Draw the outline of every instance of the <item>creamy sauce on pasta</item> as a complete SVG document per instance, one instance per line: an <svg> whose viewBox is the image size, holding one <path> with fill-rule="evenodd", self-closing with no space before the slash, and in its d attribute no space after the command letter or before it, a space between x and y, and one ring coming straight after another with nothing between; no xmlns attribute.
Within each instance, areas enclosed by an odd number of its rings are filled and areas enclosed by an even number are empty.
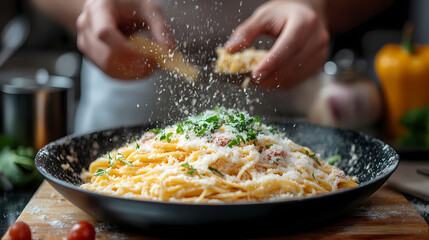
<svg viewBox="0 0 429 240"><path fill-rule="evenodd" d="M80 185L83 189L109 195L140 199L198 203L215 203L261 201L270 201L311 196L357 185L357 179L346 175L342 170L323 161L317 153L313 153L311 149L296 144L275 128L262 123L257 116L250 116L245 112L222 108L217 108L187 118L183 121L162 129L154 129L146 133L138 140L108 153L93 162L86 173L87 183Z"/></svg>

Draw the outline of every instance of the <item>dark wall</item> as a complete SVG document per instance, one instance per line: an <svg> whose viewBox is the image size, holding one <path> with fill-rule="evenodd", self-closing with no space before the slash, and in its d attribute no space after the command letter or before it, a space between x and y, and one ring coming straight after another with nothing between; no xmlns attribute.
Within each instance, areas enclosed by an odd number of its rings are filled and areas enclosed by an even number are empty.
<svg viewBox="0 0 429 240"><path fill-rule="evenodd" d="M351 30L346 33L340 35L333 38L333 43L332 52L333 54L339 50L344 48L348 48L353 49L360 57L366 52L363 45L362 41L365 36L368 32L374 31L379 29L397 31L401 31L404 24L409 18L409 9L410 1L397 0L390 7L386 9L376 16L366 22ZM384 41L392 41L394 42L398 40L395 38L391 39L387 39Z"/></svg>
<svg viewBox="0 0 429 240"><path fill-rule="evenodd" d="M17 15L24 15L28 17L30 21L31 28L29 37L23 48L31 49L60 51L75 50L76 46L74 38L57 23L45 15L39 12L33 5L30 0L0 0L0 28L2 29L10 19Z"/></svg>

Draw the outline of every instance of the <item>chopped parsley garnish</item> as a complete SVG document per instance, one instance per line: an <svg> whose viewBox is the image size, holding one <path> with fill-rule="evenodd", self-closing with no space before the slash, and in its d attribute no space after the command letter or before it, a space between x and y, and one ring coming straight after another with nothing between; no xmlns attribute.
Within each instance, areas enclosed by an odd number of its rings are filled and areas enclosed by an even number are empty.
<svg viewBox="0 0 429 240"><path fill-rule="evenodd" d="M124 159L126 157L122 154L120 153L119 152L115 158L112 158L109 152L108 154L108 162L109 166L106 170L100 169L99 168L95 174L94 172L94 176L101 176L105 174L108 174L109 170L113 167L115 161L119 161L124 163L130 166L131 167L133 167L133 164L132 164L128 161Z"/></svg>
<svg viewBox="0 0 429 240"><path fill-rule="evenodd" d="M257 133L253 131L251 131L247 132L246 142L247 141L254 140L258 139L255 137L257 137Z"/></svg>
<svg viewBox="0 0 429 240"><path fill-rule="evenodd" d="M136 149L139 149L140 147L140 146L136 141Z"/></svg>
<svg viewBox="0 0 429 240"><path fill-rule="evenodd" d="M269 126L268 130L272 133L274 134L278 134L279 132L275 126Z"/></svg>
<svg viewBox="0 0 429 240"><path fill-rule="evenodd" d="M334 155L330 157L327 159L328 164L333 165L337 162L341 161L341 156L339 155Z"/></svg>
<svg viewBox="0 0 429 240"><path fill-rule="evenodd" d="M178 124L177 127L176 132L177 134L184 133L184 130L181 124Z"/></svg>
<svg viewBox="0 0 429 240"><path fill-rule="evenodd" d="M259 135L264 134L264 130L261 128L262 124L259 116L250 116L237 110L228 110L223 107L217 107L213 110L204 112L198 115L192 115L183 121L171 126L176 134L184 134L185 138L189 139L191 134L200 137L208 137L208 141L211 140L210 136L223 126L233 127L231 131L236 134L236 138L231 140L227 145L227 147L238 146L244 145L250 143L256 144L258 140ZM160 141L165 140L170 143L172 133L165 133L166 129L161 130L155 129L150 132L159 132L155 139ZM277 128L271 126L268 130L272 131Z"/></svg>
<svg viewBox="0 0 429 240"><path fill-rule="evenodd" d="M240 143L235 139L231 140L227 145L230 149L233 145L237 145Z"/></svg>
<svg viewBox="0 0 429 240"><path fill-rule="evenodd" d="M246 141L241 135L237 135L236 137L238 142L238 147L240 144L240 140L244 145L246 142Z"/></svg>
<svg viewBox="0 0 429 240"><path fill-rule="evenodd" d="M148 131L153 133L156 134L160 133L161 130L158 126L157 128L151 129Z"/></svg>
<svg viewBox="0 0 429 240"><path fill-rule="evenodd" d="M209 166L208 169L214 172L222 177L224 177L224 175L218 171L218 170L214 168Z"/></svg>
<svg viewBox="0 0 429 240"><path fill-rule="evenodd" d="M109 152L108 156L109 160L109 167L112 167L114 162L114 160L111 156Z"/></svg>
<svg viewBox="0 0 429 240"><path fill-rule="evenodd" d="M167 134L166 137L168 143L172 142L171 141L170 137L171 137L173 133L171 132Z"/></svg>
<svg viewBox="0 0 429 240"><path fill-rule="evenodd" d="M94 173L94 176L101 176L107 174L107 171L103 169L98 169L96 173Z"/></svg>
<svg viewBox="0 0 429 240"><path fill-rule="evenodd" d="M123 154L119 153L118 154L115 158L115 159L112 158L109 152L108 156L109 160L109 168L113 167L114 163L114 161L120 161L132 167L134 166L129 162L124 159L126 157Z"/></svg>
<svg viewBox="0 0 429 240"><path fill-rule="evenodd" d="M314 172L313 170L312 175L313 179L317 180L316 179L314 173Z"/></svg>
<svg viewBox="0 0 429 240"><path fill-rule="evenodd" d="M281 158L277 158L273 161L275 162L278 162Z"/></svg>
<svg viewBox="0 0 429 240"><path fill-rule="evenodd" d="M311 154L307 151L309 150L306 150L305 154L311 158L320 166L321 166L321 164L315 153Z"/></svg>
<svg viewBox="0 0 429 240"><path fill-rule="evenodd" d="M132 167L134 166L131 164L131 163L124 159L125 158L123 154L119 153L118 154L119 157L118 157L114 160L122 162Z"/></svg>
<svg viewBox="0 0 429 240"><path fill-rule="evenodd" d="M203 124L199 131L197 132L197 136L203 135L207 130L206 125L207 124Z"/></svg>
<svg viewBox="0 0 429 240"><path fill-rule="evenodd" d="M187 173L189 175L193 175L195 173L196 169L189 164L187 163L181 165L182 167L190 169Z"/></svg>
<svg viewBox="0 0 429 240"><path fill-rule="evenodd" d="M218 122L219 121L219 117L216 115L213 116L206 119L204 120L209 123L214 122Z"/></svg>
<svg viewBox="0 0 429 240"><path fill-rule="evenodd" d="M272 146L274 145L272 144L270 144L265 147L268 149Z"/></svg>
<svg viewBox="0 0 429 240"><path fill-rule="evenodd" d="M156 138L155 139L155 140L159 139L161 141L166 139L167 138L165 133L166 132L162 131L158 134L161 134Z"/></svg>

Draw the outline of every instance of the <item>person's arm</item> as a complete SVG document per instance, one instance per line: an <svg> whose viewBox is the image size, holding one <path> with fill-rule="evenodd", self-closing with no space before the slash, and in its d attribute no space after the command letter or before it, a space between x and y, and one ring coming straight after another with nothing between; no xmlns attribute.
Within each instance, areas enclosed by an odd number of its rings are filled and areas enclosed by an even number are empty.
<svg viewBox="0 0 429 240"><path fill-rule="evenodd" d="M170 31L156 2L152 0L85 0L33 0L36 5L59 21L77 36L77 45L79 49L84 55L104 72L112 77L125 80L141 78L150 75L158 65L153 57L141 54L137 50L133 48L129 42L129 36L137 31L147 30L151 33L153 40L159 44L168 48L174 48L175 42Z"/></svg>
<svg viewBox="0 0 429 240"><path fill-rule="evenodd" d="M51 16L64 26L72 34L76 35L76 20L82 10L85 0L32 0L35 5L41 10L48 15Z"/></svg>
<svg viewBox="0 0 429 240"><path fill-rule="evenodd" d="M276 41L265 57L252 72L252 78L255 83L262 87L287 89L297 84L312 75L323 66L328 54L330 36L341 31L345 31L374 15L389 4L391 0L372 1L368 0L272 0L258 7L252 15L236 28L229 40L224 45L229 52L234 53L250 46L258 36L265 34L275 37Z"/></svg>

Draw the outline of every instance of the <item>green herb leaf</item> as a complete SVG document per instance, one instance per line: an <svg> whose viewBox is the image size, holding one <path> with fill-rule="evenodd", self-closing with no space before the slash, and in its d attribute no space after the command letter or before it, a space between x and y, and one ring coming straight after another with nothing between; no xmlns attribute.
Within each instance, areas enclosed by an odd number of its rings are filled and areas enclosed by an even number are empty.
<svg viewBox="0 0 429 240"><path fill-rule="evenodd" d="M140 146L136 141L136 149L139 149L140 147Z"/></svg>
<svg viewBox="0 0 429 240"><path fill-rule="evenodd" d="M239 147L240 143L240 140L244 145L246 143L245 139L240 135L238 135L236 136L237 140L238 143L237 144Z"/></svg>
<svg viewBox="0 0 429 240"><path fill-rule="evenodd" d="M313 179L317 180L316 179L314 173L314 172L313 170L312 175Z"/></svg>
<svg viewBox="0 0 429 240"><path fill-rule="evenodd" d="M235 121L234 116L230 115L227 115L229 122L234 123Z"/></svg>
<svg viewBox="0 0 429 240"><path fill-rule="evenodd" d="M219 117L216 115L213 116L206 119L205 120L205 121L210 123L219 121Z"/></svg>
<svg viewBox="0 0 429 240"><path fill-rule="evenodd" d="M259 123L259 126L263 125L262 124L262 123L259 116L257 115L253 117L255 120L255 122Z"/></svg>
<svg viewBox="0 0 429 240"><path fill-rule="evenodd" d="M118 152L118 156L120 156L115 159L116 161L120 161L132 167L133 167L133 164L132 164L123 158L125 158L125 156L123 154L119 153Z"/></svg>
<svg viewBox="0 0 429 240"><path fill-rule="evenodd" d="M251 140L255 140L257 139L256 135L257 136L256 132L252 131L248 131L250 132L247 132L247 136L246 140L248 141Z"/></svg>
<svg viewBox="0 0 429 240"><path fill-rule="evenodd" d="M183 164L180 166L190 169L187 173L189 175L193 175L195 173L196 169L189 164L187 163Z"/></svg>
<svg viewBox="0 0 429 240"><path fill-rule="evenodd" d="M101 176L107 174L107 171L103 169L98 169L97 172L94 173L94 176Z"/></svg>
<svg viewBox="0 0 429 240"><path fill-rule="evenodd" d="M156 134L160 133L161 130L158 126L157 128L151 129L148 131Z"/></svg>
<svg viewBox="0 0 429 240"><path fill-rule="evenodd" d="M161 135L159 139L161 141L166 139L167 138L165 134L165 133Z"/></svg>
<svg viewBox="0 0 429 240"><path fill-rule="evenodd" d="M206 127L202 126L204 127L197 132L197 136L199 136L203 134L207 131Z"/></svg>
<svg viewBox="0 0 429 240"><path fill-rule="evenodd" d="M327 160L328 164L333 165L337 162L341 161L341 159L342 159L340 155L336 155L329 157Z"/></svg>
<svg viewBox="0 0 429 240"><path fill-rule="evenodd" d="M214 172L222 177L224 177L224 175L218 171L218 170L214 168L209 166L208 169Z"/></svg>
<svg viewBox="0 0 429 240"><path fill-rule="evenodd" d="M278 134L279 133L276 127L274 126L270 126L268 129L271 133L276 134Z"/></svg>
<svg viewBox="0 0 429 240"><path fill-rule="evenodd" d="M173 132L171 132L167 134L166 138L168 143L172 142L171 141L170 137L173 135Z"/></svg>
<svg viewBox="0 0 429 240"><path fill-rule="evenodd" d="M238 143L239 142L235 139L232 140L226 145L230 148L232 148L233 145L237 145Z"/></svg>
<svg viewBox="0 0 429 240"><path fill-rule="evenodd" d="M122 159L117 159L120 161L130 166L131 167L133 167L133 163L132 165L129 161Z"/></svg>
<svg viewBox="0 0 429 240"><path fill-rule="evenodd" d="M313 159L320 167L321 165L321 164L315 153L311 154L307 151L309 150L306 150L306 155Z"/></svg>
<svg viewBox="0 0 429 240"><path fill-rule="evenodd" d="M177 134L182 133L184 133L184 130L181 124L178 124L177 127L176 132Z"/></svg>
<svg viewBox="0 0 429 240"><path fill-rule="evenodd" d="M113 158L111 156L109 152L108 154L109 161L108 164L109 162L109 167L112 167L114 162Z"/></svg>

